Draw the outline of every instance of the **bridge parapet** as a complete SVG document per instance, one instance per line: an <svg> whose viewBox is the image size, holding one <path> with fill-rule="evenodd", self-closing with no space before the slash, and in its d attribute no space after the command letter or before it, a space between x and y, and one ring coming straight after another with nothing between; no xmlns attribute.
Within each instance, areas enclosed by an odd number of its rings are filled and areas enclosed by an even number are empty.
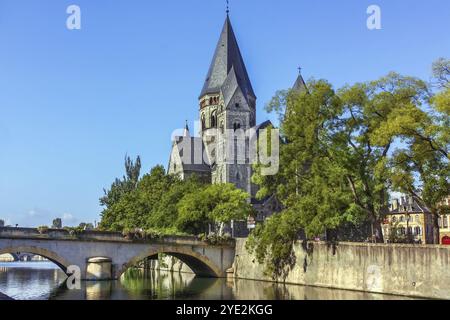
<svg viewBox="0 0 450 320"><path fill-rule="evenodd" d="M119 232L115 232L88 230L75 233L65 229L46 229L45 231L41 231L37 228L26 228L4 227L0 227L0 238L7 239L25 239L48 240L84 241L112 242L133 243L140 243L180 245L204 246L235 247L235 239L230 239L215 245L213 245L195 236L175 236L171 235L156 237L145 239L129 239Z"/></svg>

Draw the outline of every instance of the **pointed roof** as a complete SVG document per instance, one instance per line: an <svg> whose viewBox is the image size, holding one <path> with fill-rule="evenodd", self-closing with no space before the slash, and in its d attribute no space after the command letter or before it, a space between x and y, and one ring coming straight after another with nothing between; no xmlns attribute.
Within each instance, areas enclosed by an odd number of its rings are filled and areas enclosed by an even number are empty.
<svg viewBox="0 0 450 320"><path fill-rule="evenodd" d="M183 136L186 137L190 137L190 134L188 125L188 121L186 120L185 128L184 131Z"/></svg>
<svg viewBox="0 0 450 320"><path fill-rule="evenodd" d="M220 37L219 41L216 47L215 51L200 97L209 93L219 93L231 70L234 69L237 84L241 89L245 96L252 96L256 98L243 61L231 23L228 15L227 15Z"/></svg>
<svg viewBox="0 0 450 320"><path fill-rule="evenodd" d="M297 91L301 93L306 91L307 93L308 91L305 81L300 73L299 74L292 88L292 90Z"/></svg>

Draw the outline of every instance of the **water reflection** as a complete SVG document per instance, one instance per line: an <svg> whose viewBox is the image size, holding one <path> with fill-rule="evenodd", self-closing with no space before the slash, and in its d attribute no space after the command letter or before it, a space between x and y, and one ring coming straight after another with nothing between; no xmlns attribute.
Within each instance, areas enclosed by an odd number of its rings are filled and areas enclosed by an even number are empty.
<svg viewBox="0 0 450 320"><path fill-rule="evenodd" d="M5 263L0 263L0 291L10 297L17 299L23 299L44 300L49 299L50 293L50 289L64 283L66 276L56 265L48 262L9 262Z"/></svg>
<svg viewBox="0 0 450 320"><path fill-rule="evenodd" d="M53 264L44 262L30 262L28 263L0 263L0 291L16 299L43 299L66 300L123 300L188 299L231 300L235 299L258 300L291 299L296 300L306 300L391 299L404 299L406 298L388 295L374 294L351 291L278 284L269 282L235 279L223 279L197 278L194 274L171 272L145 272L141 269L131 268L117 281L83 282L80 290L68 290L65 281L66 277L64 273Z"/></svg>

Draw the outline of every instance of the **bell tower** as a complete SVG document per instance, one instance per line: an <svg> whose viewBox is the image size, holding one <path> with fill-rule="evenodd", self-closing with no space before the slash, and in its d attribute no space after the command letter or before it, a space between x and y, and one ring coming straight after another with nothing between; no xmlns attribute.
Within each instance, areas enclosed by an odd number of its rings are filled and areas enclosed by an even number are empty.
<svg viewBox="0 0 450 320"><path fill-rule="evenodd" d="M256 125L256 99L231 23L228 13L226 17L205 82L199 97L199 117L201 125L201 133L212 170L212 183L232 183L251 194L251 164L249 160L249 142L244 132Z"/></svg>

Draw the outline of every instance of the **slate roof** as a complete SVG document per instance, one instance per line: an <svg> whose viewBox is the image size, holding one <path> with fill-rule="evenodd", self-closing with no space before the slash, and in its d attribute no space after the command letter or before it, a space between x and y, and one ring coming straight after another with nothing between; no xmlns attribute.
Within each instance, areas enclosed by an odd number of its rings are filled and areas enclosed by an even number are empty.
<svg viewBox="0 0 450 320"><path fill-rule="evenodd" d="M184 171L194 171L201 172L199 171L207 172L211 171L211 167L205 162L203 156L204 146L202 138L198 137L182 136L177 136L175 142L175 147L181 158Z"/></svg>
<svg viewBox="0 0 450 320"><path fill-rule="evenodd" d="M389 213L389 214L414 213L428 213L431 211L426 207L425 207L420 204L415 200L408 196L403 196L399 199L395 199L394 201L397 201L397 208L394 209L392 204Z"/></svg>
<svg viewBox="0 0 450 320"><path fill-rule="evenodd" d="M222 90L224 95L228 97L229 95L235 93L236 87L240 87L245 97L252 96L256 98L250 81L247 72L229 17L227 16L209 69L203 88L199 97L200 98L206 94L213 93L218 93ZM227 87L222 88L226 81L227 83Z"/></svg>
<svg viewBox="0 0 450 320"><path fill-rule="evenodd" d="M305 81L300 73L296 80L292 88L295 91L301 92L301 93L306 91L307 93L308 91Z"/></svg>

